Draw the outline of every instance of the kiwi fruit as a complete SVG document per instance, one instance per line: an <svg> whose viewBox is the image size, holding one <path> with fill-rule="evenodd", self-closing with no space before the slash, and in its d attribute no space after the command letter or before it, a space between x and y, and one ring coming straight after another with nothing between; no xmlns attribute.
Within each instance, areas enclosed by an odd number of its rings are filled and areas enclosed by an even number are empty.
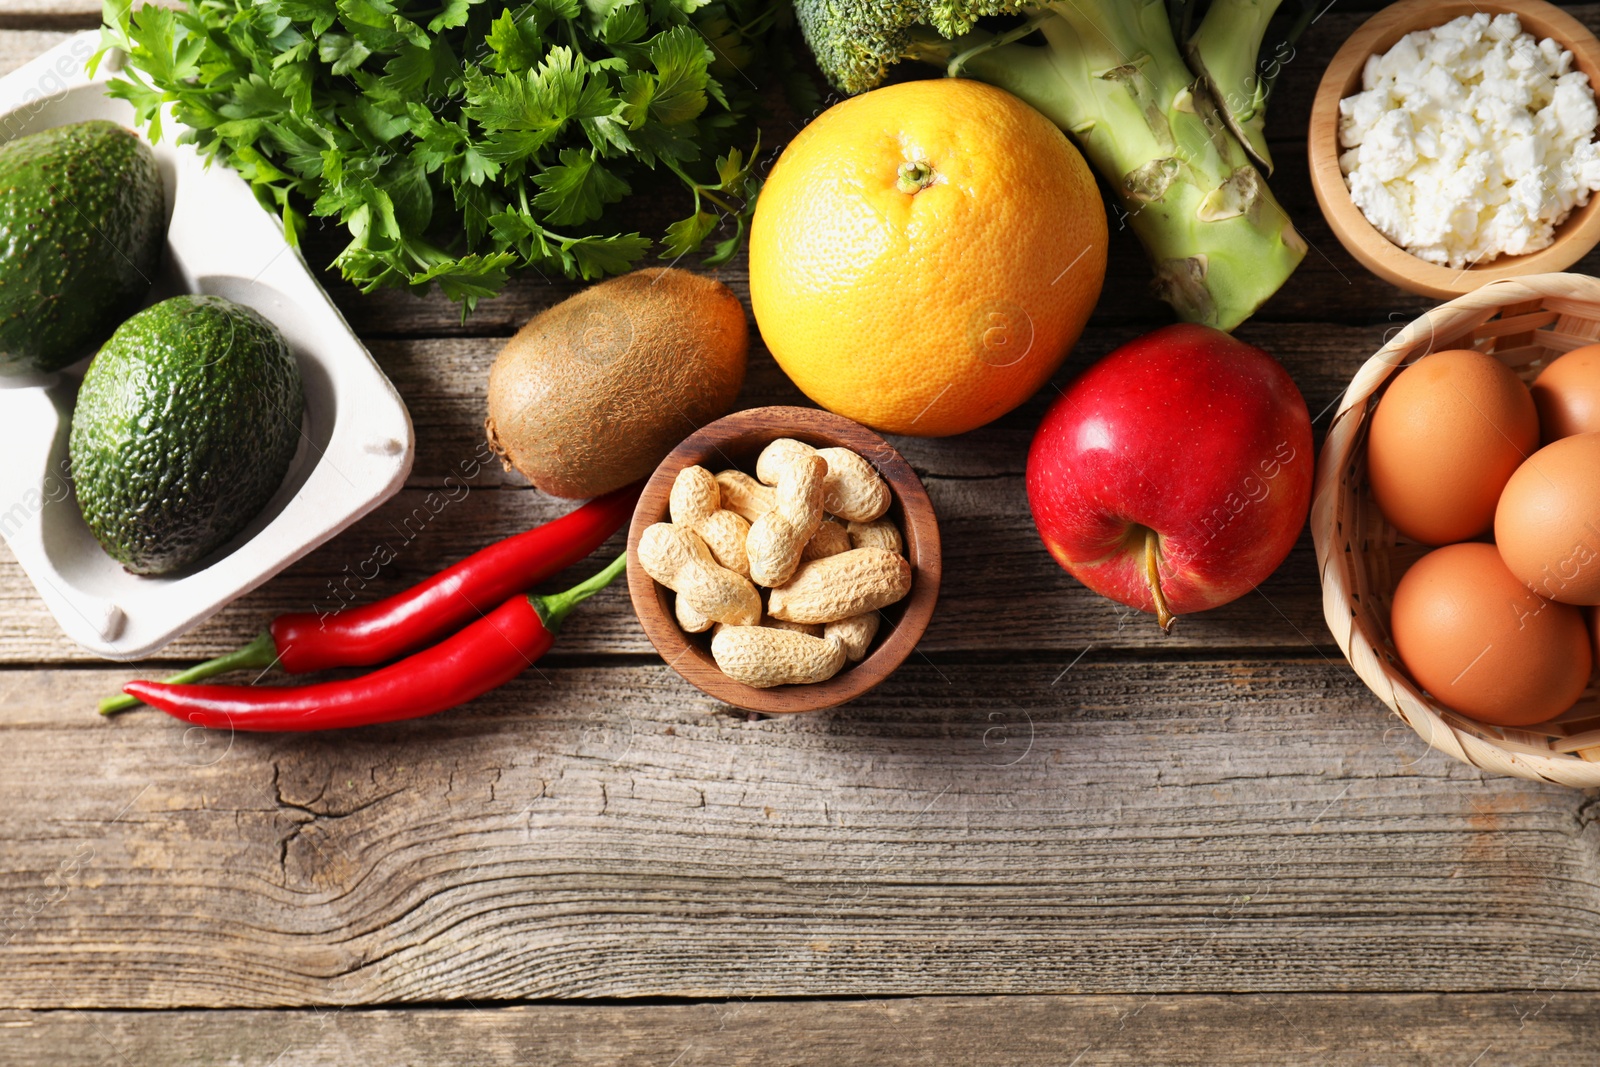
<svg viewBox="0 0 1600 1067"><path fill-rule="evenodd" d="M737 296L724 284L677 268L639 270L598 284L533 317L501 350L490 372L486 429L489 443L508 470L515 469L540 489L557 497L590 499L646 477L684 437L731 410L744 381L750 337L744 309Z"/></svg>

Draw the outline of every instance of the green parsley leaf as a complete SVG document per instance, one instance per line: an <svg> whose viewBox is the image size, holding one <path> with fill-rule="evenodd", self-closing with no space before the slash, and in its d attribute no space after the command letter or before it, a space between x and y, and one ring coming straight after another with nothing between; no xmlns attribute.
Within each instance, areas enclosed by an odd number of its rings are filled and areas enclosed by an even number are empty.
<svg viewBox="0 0 1600 1067"><path fill-rule="evenodd" d="M321 36L319 44L319 57L322 62L330 65L330 73L336 76L347 75L361 66L370 57L371 52L361 40L348 35L331 33Z"/></svg>
<svg viewBox="0 0 1600 1067"><path fill-rule="evenodd" d="M632 191L628 184L608 171L587 150L563 149L560 153L561 164L547 168L532 178L542 191L531 199L533 206L544 212L547 222L558 226L586 222L599 218L605 204L615 203Z"/></svg>
<svg viewBox="0 0 1600 1067"><path fill-rule="evenodd" d="M427 23L427 30L431 33L436 34L443 30L465 26L473 5L483 2L483 0L446 0L442 11Z"/></svg>
<svg viewBox="0 0 1600 1067"><path fill-rule="evenodd" d="M634 233L612 237L586 237L565 243L562 250L576 262L578 275L587 281L611 274L623 273L631 269L636 261L647 251L651 244L649 239Z"/></svg>
<svg viewBox="0 0 1600 1067"><path fill-rule="evenodd" d="M657 71L654 91L649 107L650 116L665 125L677 125L694 119L705 110L707 103L705 89L707 82L706 69L710 59L709 50L697 32L690 27L678 26L656 37L650 44L650 58Z"/></svg>
<svg viewBox="0 0 1600 1067"><path fill-rule="evenodd" d="M612 8L605 18L600 31L600 37L608 45L614 47L630 44L642 40L649 32L649 21L644 6L636 0L625 0Z"/></svg>
<svg viewBox="0 0 1600 1067"><path fill-rule="evenodd" d="M327 31L338 18L338 11L334 0L278 0L277 9L281 14L300 23L309 23L309 36L318 37Z"/></svg>
<svg viewBox="0 0 1600 1067"><path fill-rule="evenodd" d="M131 23L129 37L141 55L149 55L151 63L142 70L157 85L182 83L199 75L197 63L205 42L190 32L178 13L164 8L145 6L138 11Z"/></svg>
<svg viewBox="0 0 1600 1067"><path fill-rule="evenodd" d="M494 70L500 73L527 71L537 64L543 49L538 26L529 20L518 20L508 8L497 17L484 41L493 52L492 65Z"/></svg>
<svg viewBox="0 0 1600 1067"><path fill-rule="evenodd" d="M661 258L675 260L697 249L705 239L717 226L718 216L706 211L697 211L693 216L675 222L668 226Z"/></svg>

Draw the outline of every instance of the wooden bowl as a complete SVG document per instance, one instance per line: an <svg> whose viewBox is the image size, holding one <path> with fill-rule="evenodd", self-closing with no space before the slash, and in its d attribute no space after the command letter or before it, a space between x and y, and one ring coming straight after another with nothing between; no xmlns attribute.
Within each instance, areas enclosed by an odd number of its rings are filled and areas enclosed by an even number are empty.
<svg viewBox="0 0 1600 1067"><path fill-rule="evenodd" d="M1388 629L1392 592L1406 568L1430 549L1401 538L1376 507L1368 485L1365 460L1368 418L1397 371L1435 352L1467 347L1495 355L1529 382L1551 361L1574 348L1600 341L1600 280L1576 274L1550 274L1493 282L1441 306L1412 322L1368 361L1356 375L1340 403L1319 458L1311 516L1326 622L1353 667L1370 689L1433 748L1486 771L1578 787L1600 787L1600 701L1592 685L1572 709L1550 722L1520 728L1482 724L1435 701L1407 676Z"/></svg>
<svg viewBox="0 0 1600 1067"><path fill-rule="evenodd" d="M1523 30L1540 38L1552 38L1573 53L1575 67L1589 77L1591 87L1600 93L1600 41L1569 13L1541 0L1400 0L1371 17L1339 49L1324 74L1313 103L1308 136L1310 169L1315 196L1332 231L1356 260L1384 280L1414 293L1447 300L1497 280L1565 270L1600 242L1600 194L1573 212L1555 231L1554 242L1546 249L1518 256L1501 256L1489 263L1461 270L1426 262L1396 245L1370 224L1351 198L1339 162L1339 102L1359 90L1367 57L1385 52L1409 32L1437 27L1461 15L1514 13L1520 18Z"/></svg>
<svg viewBox="0 0 1600 1067"><path fill-rule="evenodd" d="M677 446L660 464L644 488L632 519L628 541L630 595L638 618L658 654L685 679L708 694L733 706L766 713L795 713L833 707L863 695L899 667L918 643L933 615L943 568L937 519L922 483L908 463L880 436L856 422L822 410L776 405L737 412L707 425ZM890 486L893 501L887 514L901 530L912 571L912 586L906 598L882 610L883 622L868 656L821 683L759 689L731 679L717 667L710 653L710 634L686 634L676 622L670 590L654 581L636 561L642 532L656 522L669 521L669 497L674 480L683 468L698 464L714 472L736 467L753 475L757 456L772 440L788 437L819 447L843 446L866 458Z"/></svg>

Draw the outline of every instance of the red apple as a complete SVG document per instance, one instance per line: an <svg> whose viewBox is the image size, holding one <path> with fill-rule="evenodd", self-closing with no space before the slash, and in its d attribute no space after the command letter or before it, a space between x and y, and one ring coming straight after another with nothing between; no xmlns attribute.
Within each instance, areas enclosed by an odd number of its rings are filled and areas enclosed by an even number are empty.
<svg viewBox="0 0 1600 1067"><path fill-rule="evenodd" d="M1167 631L1175 616L1222 606L1252 590L1283 562L1307 520L1314 468L1310 418L1303 398L1286 370L1266 353L1211 327L1182 323L1159 329L1119 348L1084 373L1048 410L1033 440L1027 467L1027 489L1034 519L1047 549L1070 574L1100 594L1156 616Z"/></svg>

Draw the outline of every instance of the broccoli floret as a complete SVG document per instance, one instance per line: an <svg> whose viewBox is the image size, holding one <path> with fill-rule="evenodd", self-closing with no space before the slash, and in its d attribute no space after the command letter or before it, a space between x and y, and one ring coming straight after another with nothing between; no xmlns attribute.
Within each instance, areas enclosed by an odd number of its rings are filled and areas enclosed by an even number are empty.
<svg viewBox="0 0 1600 1067"><path fill-rule="evenodd" d="M929 27L945 38L956 38L971 31L978 17L1015 12L1022 4L1005 0L796 0L796 15L806 39L824 73L837 88L853 95L871 88L882 82L888 66L905 58L914 27Z"/></svg>
<svg viewBox="0 0 1600 1067"><path fill-rule="evenodd" d="M1273 197L1251 156L1268 166L1259 121L1270 81L1261 77L1254 62L1268 19L1282 0L1214 0L1187 63L1169 21L1167 0L796 0L796 15L825 75L844 92L860 92L881 83L888 65L906 59L941 65L949 75L975 78L1005 88L1038 109L1074 139L1120 200L1120 217L1142 241L1155 270L1155 291L1185 319L1232 330L1278 289L1302 260L1307 247ZM975 28L977 18L996 14L1022 15L1022 24L998 34ZM1252 140L1248 151L1234 131ZM1184 11L1188 0L1171 0Z"/></svg>

